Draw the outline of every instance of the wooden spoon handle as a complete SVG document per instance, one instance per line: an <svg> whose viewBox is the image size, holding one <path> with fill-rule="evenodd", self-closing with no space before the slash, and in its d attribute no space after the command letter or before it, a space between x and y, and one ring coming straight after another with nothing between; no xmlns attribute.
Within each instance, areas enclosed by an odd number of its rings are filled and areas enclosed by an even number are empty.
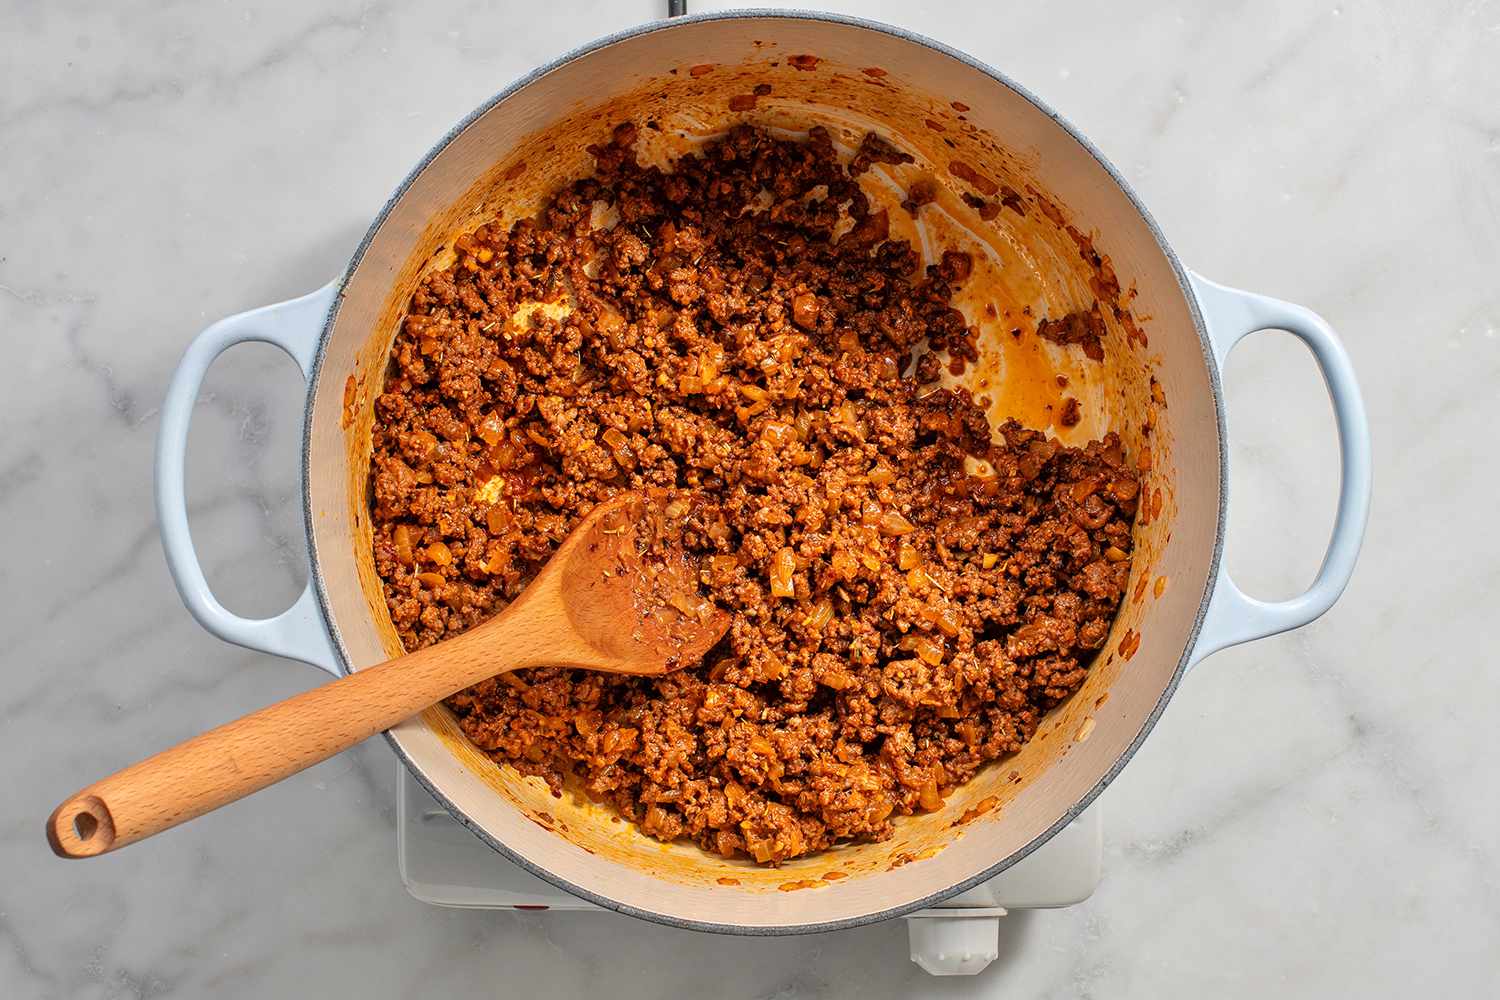
<svg viewBox="0 0 1500 1000"><path fill-rule="evenodd" d="M47 821L47 837L54 852L69 859L96 856L148 837L239 799L331 757L483 678L530 664L475 655L479 651L462 637L371 667L284 700L202 734L90 785L60 804ZM493 635L486 651L496 652Z"/></svg>

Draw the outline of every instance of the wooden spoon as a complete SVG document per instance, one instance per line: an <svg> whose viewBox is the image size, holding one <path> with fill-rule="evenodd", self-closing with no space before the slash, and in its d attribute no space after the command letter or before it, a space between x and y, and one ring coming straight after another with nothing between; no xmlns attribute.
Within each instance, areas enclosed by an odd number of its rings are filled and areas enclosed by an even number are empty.
<svg viewBox="0 0 1500 1000"><path fill-rule="evenodd" d="M698 595L696 574L680 549L662 536L658 503L637 493L627 493L594 507L520 596L495 618L454 638L351 674L197 736L85 788L59 805L47 821L47 837L55 854L72 859L99 855L176 826L275 783L391 727L456 692L505 671L544 665L639 675L658 675L699 661L726 632L731 618Z"/></svg>

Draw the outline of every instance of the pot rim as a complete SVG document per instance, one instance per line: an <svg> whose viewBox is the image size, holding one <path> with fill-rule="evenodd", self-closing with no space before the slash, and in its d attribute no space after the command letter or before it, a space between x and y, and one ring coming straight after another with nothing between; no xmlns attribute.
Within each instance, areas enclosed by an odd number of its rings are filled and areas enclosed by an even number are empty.
<svg viewBox="0 0 1500 1000"><path fill-rule="evenodd" d="M391 213L420 175L461 133L508 98L553 71L616 43L684 25L724 20L793 20L822 22L878 32L931 49L984 74L1012 91L1058 125L1103 169L1139 215L1175 275L1197 332L1213 399L1217 433L1219 497L1213 549L1202 594L1179 663L1134 738L1104 774L1058 820L1019 849L979 873L911 902L856 916L805 924L748 925L691 919L659 912L614 899L573 883L516 852L475 823L428 778L390 730L382 734L399 760L424 788L464 827L511 863L561 889L602 908L672 927L715 933L762 937L819 933L867 925L919 911L990 880L1032 854L1087 809L1133 757L1157 723L1191 663L1220 570L1226 525L1228 469L1222 380L1199 303L1186 270L1153 216L1117 169L1079 129L1032 92L996 68L942 42L904 28L861 17L817 11L769 8L725 10L672 17L617 31L576 48L528 72L479 105L442 136L403 179L375 217L337 282L335 296L317 341L305 404L302 456L302 497L310 573L319 609L343 674L351 673L348 650L330 610L314 531L311 492L311 436L313 407L328 342L342 306L346 286Z"/></svg>

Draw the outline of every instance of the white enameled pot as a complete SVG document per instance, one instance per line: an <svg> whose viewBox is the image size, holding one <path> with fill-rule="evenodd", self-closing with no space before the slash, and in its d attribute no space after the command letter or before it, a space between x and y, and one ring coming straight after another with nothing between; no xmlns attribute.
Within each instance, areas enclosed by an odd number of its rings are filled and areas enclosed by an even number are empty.
<svg viewBox="0 0 1500 1000"><path fill-rule="evenodd" d="M1022 376L1042 370L1069 371L1085 417L1078 428L1052 428L1067 441L1118 428L1130 456L1148 469L1130 594L1083 689L1053 713L1021 753L986 769L934 813L901 819L890 842L847 847L770 870L649 839L576 794L554 799L541 783L497 766L465 741L450 715L440 706L390 731L391 746L422 783L479 837L527 870L605 907L684 927L753 934L805 932L854 925L913 911L996 875L1058 832L1110 782L1150 731L1187 668L1218 649L1307 624L1334 604L1353 571L1370 501L1370 458L1365 414L1348 358L1330 327L1306 308L1214 284L1187 270L1119 175L1092 145L1039 100L989 67L938 43L881 25L797 11L692 16L649 25L588 45L515 83L464 120L419 163L380 212L342 277L308 296L222 320L192 342L165 399L156 472L159 521L170 567L189 610L205 628L228 641L339 672L366 667L399 652L370 556L367 486L372 408L403 307L424 271L451 260L450 240L485 217L530 214L548 189L592 167L585 148L619 120L657 121L646 156L678 151L740 119L795 132L821 122L845 145L873 127L918 157L918 163L879 173L896 189L918 175L940 182L940 199L908 234L927 250L959 235L982 242L981 267L964 308L982 329L980 376L998 418L1013 410L1044 426L1047 412ZM210 592L190 541L182 479L188 423L204 372L225 348L251 340L277 344L296 360L308 381L302 464L311 578L299 601L275 618L253 621L228 613ZM1269 327L1289 331L1307 343L1328 384L1341 448L1341 490L1332 541L1314 585L1293 600L1269 603L1242 594L1221 563L1228 485L1221 371L1235 342ZM985 294L1050 315L1089 305L1098 286L1089 246L1133 294L1124 317L1111 318L1105 363L1087 370L1063 348L1009 336L1012 318L983 312ZM1023 208L981 223L958 199L976 175L1023 195ZM728 100L762 81L773 87L750 111L731 111Z"/></svg>

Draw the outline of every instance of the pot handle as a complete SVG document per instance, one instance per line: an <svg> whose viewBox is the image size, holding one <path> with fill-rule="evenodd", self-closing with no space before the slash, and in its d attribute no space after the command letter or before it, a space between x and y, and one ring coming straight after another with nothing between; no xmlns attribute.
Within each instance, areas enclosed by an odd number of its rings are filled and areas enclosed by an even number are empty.
<svg viewBox="0 0 1500 1000"><path fill-rule="evenodd" d="M1310 349L1323 375L1334 412L1341 453L1341 486L1332 537L1320 569L1311 587L1301 595L1285 601L1267 602L1246 595L1233 581L1222 558L1209 606L1191 659L1194 663L1223 648L1301 627L1319 617L1335 603L1351 578L1365 531L1371 497L1371 450L1366 412L1349 357L1337 335L1322 318L1302 306L1223 286L1193 274L1192 284L1204 316L1218 369L1222 372L1229 353L1238 342L1253 333L1269 329L1284 330L1299 338Z"/></svg>
<svg viewBox="0 0 1500 1000"><path fill-rule="evenodd" d="M303 661L340 677L339 661L321 615L311 578L295 603L283 613L267 619L247 619L228 611L212 594L191 539L185 493L185 456L192 413L205 374L219 355L233 345L254 341L278 346L297 362L306 380L311 381L321 329L338 292L336 281L300 298L259 308L220 320L200 333L188 347L175 372L162 407L155 466L155 492L158 523L169 570L185 605L202 627L223 640L255 650Z"/></svg>

